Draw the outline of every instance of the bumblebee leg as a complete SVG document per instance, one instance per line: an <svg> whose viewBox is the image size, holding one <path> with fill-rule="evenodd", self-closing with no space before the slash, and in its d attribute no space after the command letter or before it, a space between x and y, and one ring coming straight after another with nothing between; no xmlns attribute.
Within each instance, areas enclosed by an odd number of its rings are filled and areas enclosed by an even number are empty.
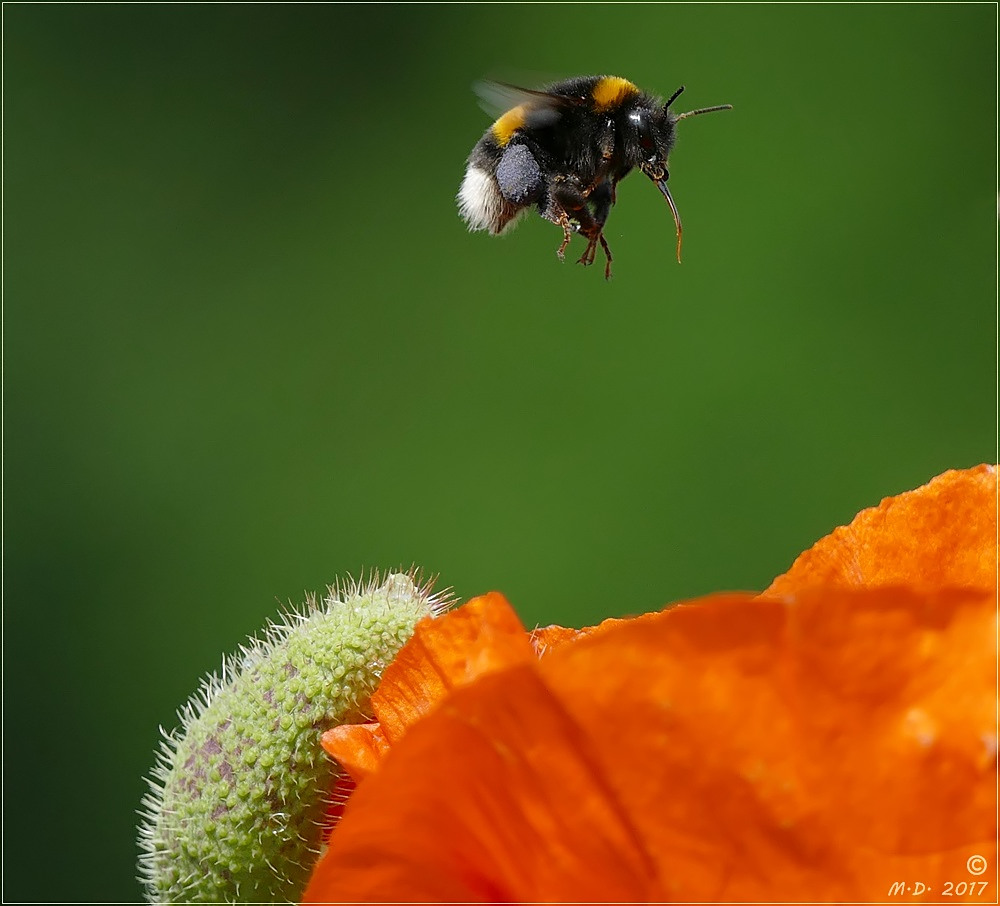
<svg viewBox="0 0 1000 906"><path fill-rule="evenodd" d="M496 181L502 195L511 204L521 208L534 204L542 195L544 188L544 181L539 164L530 148L523 144L514 143L507 146L504 150L496 168Z"/></svg>
<svg viewBox="0 0 1000 906"><path fill-rule="evenodd" d="M614 185L608 182L602 182L595 187L588 197L589 202L593 209L593 217L603 230L615 200L614 195L615 189Z"/></svg>
<svg viewBox="0 0 1000 906"><path fill-rule="evenodd" d="M557 254L561 261L565 259L565 250L568 246L570 242L572 234L572 229L569 217L565 210L561 209L554 215L553 222L562 227L563 231L563 241L557 250Z"/></svg>
<svg viewBox="0 0 1000 906"><path fill-rule="evenodd" d="M605 278L610 280L611 274L611 266L613 258L610 249L602 232L599 237L601 245L606 257Z"/></svg>
<svg viewBox="0 0 1000 906"><path fill-rule="evenodd" d="M553 199L563 212L578 223L578 231L588 240L588 244L578 262L586 266L593 264L599 242L608 258L605 277L610 277L610 255L602 231L611 206L611 190L607 183L600 184L591 194L591 202L595 207L596 218L588 207L588 197L569 181L561 181L554 185L552 193ZM564 251L566 244L565 240L559 252Z"/></svg>
<svg viewBox="0 0 1000 906"><path fill-rule="evenodd" d="M595 238L588 239L588 244L578 263L588 266L594 263L596 256L597 245L599 243L605 255L606 260L605 273L605 278L609 280L612 274L611 267L613 259L610 249L603 232L599 232Z"/></svg>
<svg viewBox="0 0 1000 906"><path fill-rule="evenodd" d="M600 226L600 231L598 235L598 239L606 257L605 278L610 280L611 274L611 265L613 258L603 232L611 208L615 201L615 183L604 182L597 186L591 194L589 199L594 209L593 215L595 220ZM591 263L596 255L596 246L591 254Z"/></svg>

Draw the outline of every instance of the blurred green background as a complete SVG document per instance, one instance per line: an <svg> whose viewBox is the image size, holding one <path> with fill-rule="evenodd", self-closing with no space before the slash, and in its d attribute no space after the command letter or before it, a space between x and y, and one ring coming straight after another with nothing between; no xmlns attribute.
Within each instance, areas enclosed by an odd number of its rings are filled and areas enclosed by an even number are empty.
<svg viewBox="0 0 1000 906"><path fill-rule="evenodd" d="M322 6L4 6L5 900L135 900L134 816L158 734L204 673L285 603L359 568L421 565L464 598L498 588L529 623L580 625L720 589L761 589L806 547L859 510L949 469L995 459L996 7L988 5ZM616 276L589 269L556 259L559 229L534 217L503 240L466 232L454 208L465 157L488 123L470 88L482 76L557 78L594 72L618 73L663 96L686 84L678 110L730 101L736 110L682 123L670 182L685 222L684 265L675 264L672 217L657 190L638 174L623 182L608 230Z"/></svg>

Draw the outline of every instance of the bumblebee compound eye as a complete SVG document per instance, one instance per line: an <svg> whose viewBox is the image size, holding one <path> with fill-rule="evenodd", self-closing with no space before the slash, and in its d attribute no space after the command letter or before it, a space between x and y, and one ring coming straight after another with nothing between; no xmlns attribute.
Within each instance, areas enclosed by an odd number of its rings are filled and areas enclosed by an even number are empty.
<svg viewBox="0 0 1000 906"><path fill-rule="evenodd" d="M540 167L535 157L529 148L521 143L506 146L497 168L496 177L500 190L504 197L514 205L525 206L533 203L540 198L543 188L543 181Z"/></svg>
<svg viewBox="0 0 1000 906"><path fill-rule="evenodd" d="M648 111L638 109L630 112L628 118L636 133L637 140L642 151L651 154L655 151L655 142L651 123L649 118Z"/></svg>

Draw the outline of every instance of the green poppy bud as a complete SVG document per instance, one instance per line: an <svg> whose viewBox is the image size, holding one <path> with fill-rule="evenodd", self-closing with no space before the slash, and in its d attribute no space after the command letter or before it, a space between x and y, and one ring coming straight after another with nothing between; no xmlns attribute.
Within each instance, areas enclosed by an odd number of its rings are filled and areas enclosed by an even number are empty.
<svg viewBox="0 0 1000 906"><path fill-rule="evenodd" d="M411 572L333 587L321 602L310 596L304 609L290 611L243 647L235 657L224 658L220 673L209 676L179 713L180 727L165 736L143 805L139 837L139 874L150 902L298 901L323 842L325 821L339 770L319 746L322 732L345 721L363 720L383 669L392 661L421 618L442 612L450 602Z"/></svg>

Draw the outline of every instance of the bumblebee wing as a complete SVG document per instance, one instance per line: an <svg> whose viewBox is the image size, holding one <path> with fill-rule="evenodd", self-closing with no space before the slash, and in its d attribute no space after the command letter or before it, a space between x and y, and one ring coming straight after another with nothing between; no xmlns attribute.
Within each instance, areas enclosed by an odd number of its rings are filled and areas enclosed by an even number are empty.
<svg viewBox="0 0 1000 906"><path fill-rule="evenodd" d="M474 83L473 88L479 99L480 105L489 116L496 118L516 107L522 106L528 109L528 117L532 125L537 126L549 125L557 121L565 110L585 104L587 99L555 94L542 90L527 89L501 82L484 80Z"/></svg>

